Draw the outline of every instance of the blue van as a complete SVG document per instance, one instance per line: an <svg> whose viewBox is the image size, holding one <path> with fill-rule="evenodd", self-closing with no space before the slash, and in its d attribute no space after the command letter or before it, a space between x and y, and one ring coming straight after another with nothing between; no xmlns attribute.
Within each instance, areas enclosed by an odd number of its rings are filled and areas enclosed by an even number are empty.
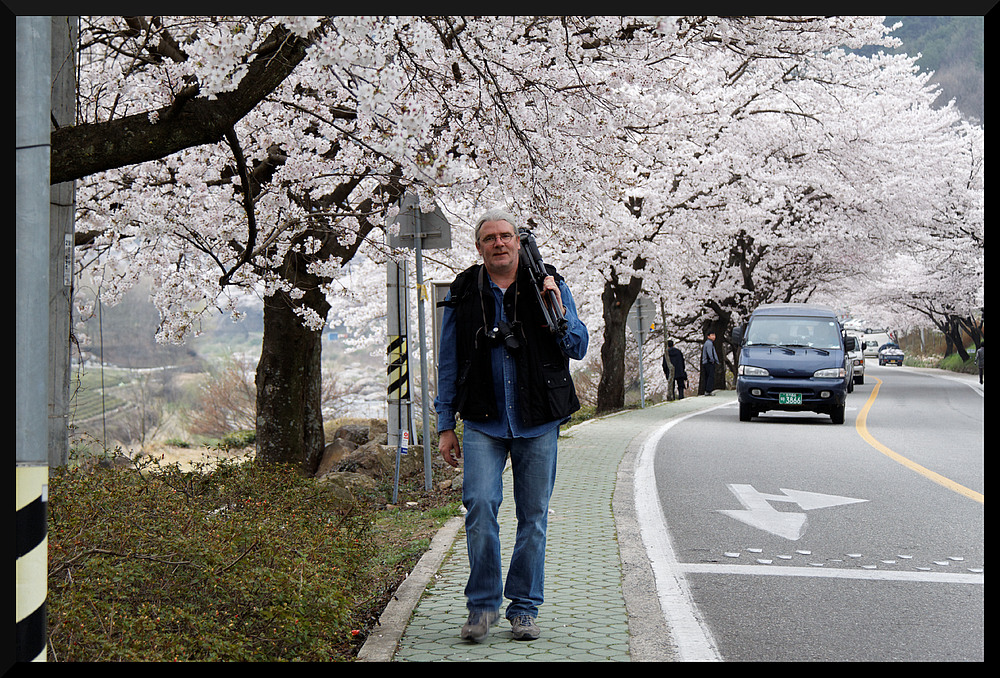
<svg viewBox="0 0 1000 678"><path fill-rule="evenodd" d="M830 415L834 424L844 424L846 400L853 373L845 347L843 328L834 310L820 305L806 304L767 304L755 309L747 323L736 330L740 350L737 374L737 393L741 421L748 421L766 410L811 411Z"/></svg>

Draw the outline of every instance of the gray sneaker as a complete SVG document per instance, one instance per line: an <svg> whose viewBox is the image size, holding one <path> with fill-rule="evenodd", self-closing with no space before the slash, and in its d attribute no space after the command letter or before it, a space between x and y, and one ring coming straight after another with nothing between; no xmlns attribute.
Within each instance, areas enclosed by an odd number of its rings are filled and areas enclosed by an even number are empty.
<svg viewBox="0 0 1000 678"><path fill-rule="evenodd" d="M490 627L496 622L499 617L498 611L479 611L477 612L470 612L467 622L462 628L460 635L463 640L471 640L478 643L487 637Z"/></svg>
<svg viewBox="0 0 1000 678"><path fill-rule="evenodd" d="M510 620L513 638L517 640L536 640L540 635L540 629L536 624L534 618L529 615L520 615Z"/></svg>

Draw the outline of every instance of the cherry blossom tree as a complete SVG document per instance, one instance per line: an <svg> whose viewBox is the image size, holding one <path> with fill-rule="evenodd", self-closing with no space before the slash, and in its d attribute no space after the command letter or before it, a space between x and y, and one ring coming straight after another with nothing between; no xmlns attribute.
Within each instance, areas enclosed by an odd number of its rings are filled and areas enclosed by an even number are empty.
<svg viewBox="0 0 1000 678"><path fill-rule="evenodd" d="M964 361L969 359L962 337L963 332L967 333L978 348L983 336L982 317L984 306L984 128L964 122L955 130L960 142L943 148L934 178L939 184L935 202L927 210L923 221L902 233L905 246L897 249L882 267L867 276L863 290L870 293L858 298L858 304L866 309L866 317L875 318L888 326L890 317L929 321L944 334L947 343L946 354L957 352Z"/></svg>
<svg viewBox="0 0 1000 678"><path fill-rule="evenodd" d="M595 206L589 222L604 224L603 237L589 237L586 266L597 265L603 272L603 311L602 376L598 391L598 411L622 407L624 400L625 319L647 276L653 279L670 308L683 315L678 305L699 297L689 289L705 273L716 286L720 280L702 265L715 248L733 248L719 227L726 204L740 222L763 218L775 201L758 208L755 215L745 213L766 190L754 186L753 170L768 161L766 144L752 144L762 130L764 140L782 136L769 130L769 122L752 124L764 114L800 113L785 100L773 110L763 102L787 92L795 66L836 45L884 40L885 29L877 20L837 19L814 17L740 17L694 25L667 19L660 23L665 39L651 42L638 60L645 65L630 72L630 79L621 85L619 94L624 164L603 174L617 178L591 203Z"/></svg>
<svg viewBox="0 0 1000 678"><path fill-rule="evenodd" d="M462 188L509 195L528 214L560 200L562 192L586 193L587 172L568 171L558 160L590 143L607 155L618 130L612 125L592 128L594 110L614 110L602 97L609 90L607 69L618 65L603 56L630 42L635 31L629 18L511 17L468 19L457 17L87 17L83 23L80 78L81 122L54 135L54 182L78 177L81 241L102 255L99 277L106 300L111 302L141 274L153 277L162 321L158 336L165 341L182 341L208 307L235 313L235 294L257 289L265 301L265 337L258 372L258 459L296 462L307 471L315 467L323 445L319 402L319 335L344 268L355 256L385 258L382 229L402 191L411 186L425 195Z"/></svg>
<svg viewBox="0 0 1000 678"><path fill-rule="evenodd" d="M851 279L878 269L884 259L927 228L933 214L954 199L951 184L967 175L949 159L962 144L954 108L931 109L936 94L908 57L861 58L842 49L840 43L813 34L810 51L784 50L767 58L733 60L726 52L700 59L697 100L708 113L697 117L698 108L654 107L699 121L664 137L668 143L657 145L659 138L647 134L628 155L640 162L632 188L621 200L628 210L618 212L617 241L606 248L604 366L598 410L623 406L624 318L641 288L665 299L669 323L697 345L710 330L727 340L730 327L760 304L772 301L805 301L822 295L832 299L849 289ZM679 138L689 142L685 152L675 153ZM878 27L869 24L868 39L878 39Z"/></svg>
<svg viewBox="0 0 1000 678"><path fill-rule="evenodd" d="M334 308L339 320L371 318L373 278L355 279L396 254L385 245L386 226L405 190L445 205L456 226L454 252L435 253L437 271L458 271L475 257L467 224L489 203L503 202L536 230L547 260L567 269L591 331L602 331L602 407L615 406L623 372L624 318L642 287L663 298L678 328L716 323L723 329L759 301L835 290L845 275L872 267L893 223L932 224L942 185L907 184L929 167L921 136L946 144L947 118L931 120L922 99L927 87L904 58L854 57L843 49L890 42L878 17L85 17L81 31L80 122L53 133L53 182L79 178L78 246L81 261L97 264L105 301L113 301L142 274L153 278L163 341L179 342L197 329L200 315L212 309L238 315L235 298L250 291L264 298L265 335L257 371L258 459L315 468L323 445L319 392L319 333ZM948 219L975 204L956 192Z"/></svg>

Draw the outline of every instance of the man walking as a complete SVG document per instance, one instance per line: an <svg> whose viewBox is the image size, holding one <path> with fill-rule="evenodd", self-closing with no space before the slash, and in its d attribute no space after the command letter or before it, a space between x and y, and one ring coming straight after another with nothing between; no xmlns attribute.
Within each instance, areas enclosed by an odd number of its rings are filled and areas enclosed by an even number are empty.
<svg viewBox="0 0 1000 678"><path fill-rule="evenodd" d="M684 399L684 391L687 380L686 371L682 352L675 345L673 340L668 340L667 345L667 352L663 360L664 366L664 370L667 374L668 381L668 392L670 401L674 399L675 386L678 399ZM668 360L673 372L673 383L669 382L671 378L668 369Z"/></svg>
<svg viewBox="0 0 1000 678"><path fill-rule="evenodd" d="M481 642L497 619L503 598L509 599L505 612L515 639L531 640L539 638L538 607L543 601L544 564L548 506L555 479L559 425L580 407L569 371L569 359L583 359L589 343L587 329L579 319L570 290L554 268L548 266L543 288L556 293L568 324L561 336L549 330L526 267L519 266L521 247L514 217L503 210L490 210L480 217L475 228L475 244L483 262L458 274L444 303L436 405L440 451L445 462L456 467L462 458L464 466L463 497L470 574L465 591L469 615L460 637ZM505 582L501 572L498 512L502 497L502 475L509 454L518 526L512 556ZM465 423L461 446L455 431L457 413Z"/></svg>
<svg viewBox="0 0 1000 678"><path fill-rule="evenodd" d="M707 337L702 349L701 364L705 395L713 395L716 369L719 361L714 345L716 335L714 331L708 333Z"/></svg>

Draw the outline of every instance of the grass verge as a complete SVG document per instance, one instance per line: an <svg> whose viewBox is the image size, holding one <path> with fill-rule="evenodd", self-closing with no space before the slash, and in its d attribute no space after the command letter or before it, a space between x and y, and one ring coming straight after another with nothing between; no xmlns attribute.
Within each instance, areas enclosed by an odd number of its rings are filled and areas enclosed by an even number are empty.
<svg viewBox="0 0 1000 678"><path fill-rule="evenodd" d="M396 508L385 505L386 487L347 504L325 486L287 467L266 468L232 459L185 469L176 464L163 466L148 457L128 468L52 468L50 485L48 603L49 661L349 661L355 656L393 592L426 549L433 534L459 507L458 497L449 489L424 492L421 480L399 484L400 500Z"/></svg>

